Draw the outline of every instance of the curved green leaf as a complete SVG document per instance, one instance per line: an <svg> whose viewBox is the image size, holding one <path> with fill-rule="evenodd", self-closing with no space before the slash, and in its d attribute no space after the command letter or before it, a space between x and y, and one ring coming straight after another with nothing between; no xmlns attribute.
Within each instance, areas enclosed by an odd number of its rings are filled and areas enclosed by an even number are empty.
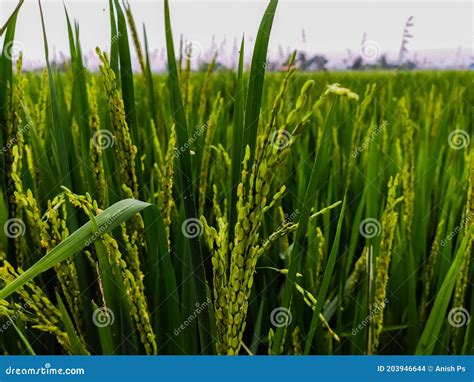
<svg viewBox="0 0 474 382"><path fill-rule="evenodd" d="M271 0L260 23L253 54L252 59L245 112L244 136L240 163L243 160L246 145L250 146L252 159L256 143L259 120L265 74L268 45L274 17L279 0Z"/></svg>
<svg viewBox="0 0 474 382"><path fill-rule="evenodd" d="M100 237L98 234L102 234L110 231L137 213L151 204L133 199L125 199L114 204L96 216L97 229L95 232L90 221L78 229L46 255L12 282L7 285L0 292L0 300L5 299L32 279L70 257Z"/></svg>

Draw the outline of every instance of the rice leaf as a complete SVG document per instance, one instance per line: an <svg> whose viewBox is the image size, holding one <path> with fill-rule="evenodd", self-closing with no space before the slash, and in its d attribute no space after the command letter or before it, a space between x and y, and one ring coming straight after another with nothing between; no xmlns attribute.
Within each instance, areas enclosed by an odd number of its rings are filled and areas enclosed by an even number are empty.
<svg viewBox="0 0 474 382"><path fill-rule="evenodd" d="M11 23L15 23L17 21L15 20L18 14L20 9L24 2L24 0L20 0L16 7L12 13L4 24L0 29L0 37L3 35L8 28Z"/></svg>
<svg viewBox="0 0 474 382"><path fill-rule="evenodd" d="M70 342L73 355L88 355L89 353L83 346L82 342L79 337L67 310L58 292L56 292L56 296L64 325Z"/></svg>
<svg viewBox="0 0 474 382"><path fill-rule="evenodd" d="M5 286L0 292L0 300L5 299L28 282L42 273L53 267L57 264L73 256L83 248L97 238L92 229L92 223L89 221L74 232L54 248L31 267L25 271L13 281ZM97 232L105 233L110 231L137 213L151 204L132 199L126 199L116 203L96 216Z"/></svg>
<svg viewBox="0 0 474 382"><path fill-rule="evenodd" d="M241 172L242 154L244 150L243 144L244 124L245 87L243 77L244 42L244 38L242 38L239 55L239 60L237 78L237 82L234 105L232 144L232 148L231 191L231 198L229 220L229 237L233 237L233 233L237 215L237 209L236 205L237 201L237 186L240 182Z"/></svg>
<svg viewBox="0 0 474 382"><path fill-rule="evenodd" d="M340 241L342 228L342 224L344 219L347 202L346 197L344 199L338 221L337 228L330 254L326 266L321 286L318 294L316 307L314 308L313 315L310 326L304 351L304 354L309 354L316 329L319 320L319 316L326 298L327 294L332 278L334 269L339 251Z"/></svg>
<svg viewBox="0 0 474 382"><path fill-rule="evenodd" d="M122 93L127 123L130 129L133 143L138 146L140 143L138 130L136 110L135 99L135 93L133 79L133 73L127 27L125 16L120 4L118 0L114 0L115 8L117 15L117 24L118 50L120 65L120 77ZM141 169L138 165L136 169Z"/></svg>
<svg viewBox="0 0 474 382"><path fill-rule="evenodd" d="M439 340L440 332L443 325L447 321L446 314L461 267L464 254L471 238L470 236L474 234L474 227L472 227L469 233L468 231L463 239L454 259L438 292L434 304L415 351L415 355L429 355L433 354L434 349Z"/></svg>
<svg viewBox="0 0 474 382"><path fill-rule="evenodd" d="M9 320L12 324L15 329L15 330L20 338L24 344L27 350L30 355L36 355L36 354L32 347L30 343L21 329L17 326L12 318L7 314L7 316Z"/></svg>
<svg viewBox="0 0 474 382"><path fill-rule="evenodd" d="M190 149L188 143L188 134L186 118L183 107L183 103L181 95L172 33L168 0L165 0L165 24L166 42L168 62L168 81L170 92L170 96L172 116L176 126L177 146L184 149L180 151L178 162L179 181L180 191L184 206L187 219L197 219L197 208L195 198L195 189L192 182L193 174L191 162ZM192 256L192 260L196 299L196 305L206 301L206 277L204 265L204 259L200 242L199 237L195 237L188 240ZM203 313L198 316L200 338L202 351L209 351L211 342L209 317Z"/></svg>
<svg viewBox="0 0 474 382"><path fill-rule="evenodd" d="M148 287L151 306L153 307L152 314L155 332L162 342L167 344L168 354L182 354L184 346L182 336L174 336L173 332L178 323L182 322L180 307L180 301L176 279L167 244L165 226L159 208L155 206L151 206L144 211L144 218L146 230L146 237L148 253L147 264L148 272L145 277L145 281ZM174 338L170 342L169 338Z"/></svg>
<svg viewBox="0 0 474 382"><path fill-rule="evenodd" d="M109 12L111 32L110 53L110 65L115 74L119 87L120 85L120 79L119 58L119 49L118 42L119 38L117 28L114 5L113 4L113 0L109 0Z"/></svg>
<svg viewBox="0 0 474 382"><path fill-rule="evenodd" d="M253 53L249 80L245 111L245 118L243 136L243 142L239 164L243 159L245 148L248 144L251 152L251 160L252 162L255 149L258 128L260 116L260 112L265 74L268 45L274 17L279 0L271 0L261 21L258 32Z"/></svg>
<svg viewBox="0 0 474 382"><path fill-rule="evenodd" d="M14 43L17 15L23 0L12 14L2 28L0 35L2 35L6 30L6 33L0 58L0 143L1 147L4 147L7 133L7 114L9 109L8 90L11 86L13 82L13 76L12 61L8 51L9 47ZM0 155L0 163L3 175L2 179L2 189L7 191L7 179L4 155ZM8 199L4 201L8 206ZM2 197L6 194L2 193Z"/></svg>

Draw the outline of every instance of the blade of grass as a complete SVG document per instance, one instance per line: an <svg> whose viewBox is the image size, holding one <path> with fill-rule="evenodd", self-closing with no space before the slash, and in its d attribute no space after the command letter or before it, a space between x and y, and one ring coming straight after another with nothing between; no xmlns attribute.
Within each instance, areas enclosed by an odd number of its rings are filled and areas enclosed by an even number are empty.
<svg viewBox="0 0 474 382"><path fill-rule="evenodd" d="M61 314L62 320L64 325L70 342L73 355L88 355L89 353L84 347L75 329L72 321L62 300L58 292L56 292L56 296Z"/></svg>
<svg viewBox="0 0 474 382"><path fill-rule="evenodd" d="M337 228L330 254L326 265L326 269L324 273L323 280L318 294L316 306L314 310L305 347L304 354L308 355L310 351L317 325L319 321L319 316L326 298L336 262L337 256L339 252L340 238L341 237L342 225L344 218L347 198L345 196L341 209L341 211L337 225Z"/></svg>
<svg viewBox="0 0 474 382"><path fill-rule="evenodd" d="M7 136L7 126L8 112L10 109L9 98L8 91L12 88L13 80L13 75L12 60L8 52L8 50L14 42L16 26L17 16L21 3L10 17L2 29L2 35L4 30L6 30L6 34L0 59L0 143L1 147L5 147ZM5 156L1 154L0 159L0 164L3 175L2 178L2 190L6 190L2 194L6 208L6 212L10 213L8 197L6 191L8 188L8 180ZM10 260L14 260L14 253L13 242L10 238L8 241L8 246L7 255ZM12 216L6 216L6 219ZM4 224L3 220L1 223Z"/></svg>
<svg viewBox="0 0 474 382"><path fill-rule="evenodd" d="M268 45L274 17L279 0L271 0L261 21L258 32L253 53L248 88L247 100L246 101L243 143L239 163L242 162L246 146L249 145L251 153L250 165L252 164L255 148L260 114L265 74Z"/></svg>
<svg viewBox="0 0 474 382"><path fill-rule="evenodd" d="M434 304L415 351L415 355L429 355L433 354L434 348L438 341L442 325L446 322L446 312L448 308L459 272L461 268L463 257L470 239L470 235L474 234L474 226L465 236L448 271L435 300Z"/></svg>
<svg viewBox="0 0 474 382"><path fill-rule="evenodd" d="M26 105L21 101L21 108L27 124L30 128L28 129L29 141L31 145L36 158L36 163L40 178L44 180L44 183L42 191L46 197L51 198L53 197L53 193L49 185L54 184L54 172L48 160L44 146L42 141L37 132L36 126L30 115L30 113Z"/></svg>
<svg viewBox="0 0 474 382"><path fill-rule="evenodd" d="M255 323L255 329L253 335L250 349L251 353L256 354L257 354L258 349L261 342L261 337L262 323L264 304L265 300L262 297L260 304L257 316Z"/></svg>
<svg viewBox="0 0 474 382"><path fill-rule="evenodd" d="M117 25L115 16L115 12L113 2L113 0L109 0L109 10L111 30L111 35L110 58L110 65L115 74L118 85L120 85L119 55L118 40L119 38L117 29Z"/></svg>
<svg viewBox="0 0 474 382"><path fill-rule="evenodd" d="M8 28L11 22L16 22L16 20L14 21L12 20L16 19L18 13L20 9L24 2L24 0L20 0L15 9L9 17L5 23L0 29L0 37L3 35Z"/></svg>
<svg viewBox="0 0 474 382"><path fill-rule="evenodd" d="M242 159L241 155L244 151L243 146L244 118L245 88L243 77L244 42L244 38L242 38L240 49L236 91L235 96L233 122L232 148L231 191L231 197L229 221L229 238L233 237L234 228L237 217L237 188L241 175L241 167Z"/></svg>
<svg viewBox="0 0 474 382"><path fill-rule="evenodd" d="M155 332L161 339L163 343L167 343L168 352L164 354L182 354L184 346L182 336L173 336L173 329L182 321L180 309L180 302L174 269L172 265L167 243L165 226L159 208L154 205L144 211L144 219L146 230L146 239L148 252L147 263L148 272L145 276L145 280L149 294L150 301L153 308L152 312L152 316ZM169 341L170 337L174 340Z"/></svg>
<svg viewBox="0 0 474 382"><path fill-rule="evenodd" d="M18 334L18 335L24 344L28 351L30 355L36 355L36 354L27 338L25 336L21 329L15 324L13 319L7 314L7 316L9 320L12 324Z"/></svg>
<svg viewBox="0 0 474 382"><path fill-rule="evenodd" d="M140 143L139 139L135 101L135 96L131 58L126 19L118 0L114 0L115 8L117 15L117 21L118 27L117 31L118 41L118 50L120 65L120 74L122 93L127 123L131 131L132 142L138 147ZM139 165L136 169L140 169Z"/></svg>
<svg viewBox="0 0 474 382"><path fill-rule="evenodd" d="M321 313L322 307L319 303L321 297L326 301L327 294L327 290L326 286L324 282L325 279L329 280L328 283L330 282L334 268L339 246L340 234L346 206L346 197L342 203L342 210L339 217L336 233L333 246L329 257L326 264L326 269L317 299L317 304L312 308L315 313L317 309L317 314L312 318L316 318L316 321L311 321L312 325L314 324L314 330L316 330L317 320L318 318L324 322L328 322ZM295 263L293 256L293 252L296 242L292 244L292 253L290 257L292 260L290 264L290 269ZM298 287L298 283L294 283L295 286ZM301 263L301 259L296 262ZM296 273L296 277L298 277L298 273ZM289 280L289 275L286 279ZM302 248L302 252L304 251ZM291 299L290 304L291 306Z"/></svg>
<svg viewBox="0 0 474 382"><path fill-rule="evenodd" d="M149 98L149 109L152 116L152 120L154 121L156 128L159 128L160 126L158 118L158 114L156 105L155 88L151 67L148 40L145 25L143 25L144 44L145 48L145 53L146 73L143 74L146 76L147 81Z"/></svg>
<svg viewBox="0 0 474 382"><path fill-rule="evenodd" d="M168 62L168 82L170 91L171 109L172 115L176 128L177 143L178 147L187 149L181 150L178 161L179 164L178 169L179 174L178 181L187 219L196 219L197 211L195 197L195 189L192 183L193 175L191 162L190 149L188 143L188 133L187 126L179 84L178 74L175 55L173 38L170 19L169 2L165 0L165 26L166 42ZM188 240L191 252L195 289L195 295L196 303L199 304L206 300L206 285L207 285L202 248L200 242L199 237L195 237ZM199 332L201 343L201 351L208 352L211 347L210 328L209 316L201 313L198 317Z"/></svg>
<svg viewBox="0 0 474 382"><path fill-rule="evenodd" d="M55 159L56 163L59 163L60 172L57 187L61 185L71 188L71 184L69 162L67 154L68 153L65 142L60 110L58 104L55 82L49 58L49 49L47 40L46 31L41 1L38 0L41 18L44 46L45 57L48 73L53 122L54 135Z"/></svg>
<svg viewBox="0 0 474 382"><path fill-rule="evenodd" d="M80 144L82 159L89 158L89 150L91 137L89 123L89 106L85 73L82 58L82 53L79 36L79 27L77 23L75 25L75 38L66 6L64 6L67 21L69 42L71 58L71 63L73 75L73 91L72 96L75 102L71 102L71 120L74 116L80 128L79 130L81 140ZM93 175L87 161L84 161L82 166L85 177L85 182L84 187L91 190Z"/></svg>

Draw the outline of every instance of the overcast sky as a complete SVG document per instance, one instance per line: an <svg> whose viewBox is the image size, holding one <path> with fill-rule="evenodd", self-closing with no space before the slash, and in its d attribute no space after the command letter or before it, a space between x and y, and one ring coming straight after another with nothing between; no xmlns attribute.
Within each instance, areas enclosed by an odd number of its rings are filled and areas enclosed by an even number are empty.
<svg viewBox="0 0 474 382"><path fill-rule="evenodd" d="M469 1L464 2L446 1L387 1L381 0L366 2L358 1L280 0L270 42L270 55L277 56L281 45L284 51L289 47L314 53L323 53L335 62L347 56L348 48L355 54L359 53L364 33L368 42L381 52L388 52L391 60L397 57L405 22L410 16L414 16L414 26L410 29L414 37L409 44L409 59L416 55L420 61L426 56L435 65L447 59L451 62L458 60L467 64L473 53L473 3ZM222 48L224 59L228 61L235 42L245 33L247 45L251 46L267 1L253 0L172 0L170 4L172 25L176 44L181 34L189 41L195 41L195 50L202 50L204 58L211 47L214 35L215 46ZM81 42L85 53L93 51L96 46L108 50L110 43L108 0L64 0L71 18L77 19L81 29ZM37 0L26 0L19 17L17 27L17 43L30 63L41 64L43 60L41 25ZM157 51L154 57L159 60L159 52L164 46L163 1L155 0L130 0L137 25L145 23L152 51ZM50 47L56 54L69 51L66 23L62 0L42 0ZM0 0L0 24L4 24L18 0Z"/></svg>

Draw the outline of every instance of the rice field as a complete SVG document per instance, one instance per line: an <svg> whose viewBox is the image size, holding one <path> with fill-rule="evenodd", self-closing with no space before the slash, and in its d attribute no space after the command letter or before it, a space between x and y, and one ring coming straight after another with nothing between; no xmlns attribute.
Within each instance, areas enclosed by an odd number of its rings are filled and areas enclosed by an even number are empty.
<svg viewBox="0 0 474 382"><path fill-rule="evenodd" d="M22 71L22 54L12 55L17 17L14 13L5 27L0 69L1 182L0 215L0 339L3 354L190 354L239 355L474 354L473 265L474 215L473 72L437 71L299 72L294 65L294 53L282 70L265 72L267 47L277 1L271 0L260 26L250 67L244 67L243 54L247 49L243 40L235 69L224 68L211 61L205 71L191 71L191 54L173 41L172 18L166 0L163 27L167 42L168 73L152 73L146 34L137 30L130 7L111 0L111 46L97 48L101 71L88 71L83 61L78 25L67 16L71 60L60 66L48 61L47 26L43 25L47 67L40 71ZM131 72L131 56L139 58L140 72Z"/></svg>

